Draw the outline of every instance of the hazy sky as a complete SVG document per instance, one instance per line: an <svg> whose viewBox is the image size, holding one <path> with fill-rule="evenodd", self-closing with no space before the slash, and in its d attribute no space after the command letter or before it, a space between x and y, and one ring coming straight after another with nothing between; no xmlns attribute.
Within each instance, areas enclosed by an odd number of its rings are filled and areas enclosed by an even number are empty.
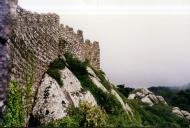
<svg viewBox="0 0 190 128"><path fill-rule="evenodd" d="M162 85L182 85L190 82L190 0L142 0L117 0L55 0L30 0L20 0L19 4L26 9L41 12L55 12L60 15L62 23L71 26L76 30L79 28L83 30L85 38L88 38L92 40L96 40L100 42L101 50L101 67L107 74L112 81L117 84L124 84L136 87L144 87Z"/></svg>

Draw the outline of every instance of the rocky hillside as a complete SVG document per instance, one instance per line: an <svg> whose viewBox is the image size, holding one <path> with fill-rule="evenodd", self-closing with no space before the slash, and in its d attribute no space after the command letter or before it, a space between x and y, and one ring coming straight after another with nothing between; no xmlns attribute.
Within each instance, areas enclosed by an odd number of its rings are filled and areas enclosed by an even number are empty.
<svg viewBox="0 0 190 128"><path fill-rule="evenodd" d="M32 85L33 84L29 82L26 90L20 91L16 81L11 81L11 85L9 89L8 104L5 113L5 119L2 125L10 127L15 126L44 127L140 127L155 127L159 128L166 126L169 128L179 128L188 127L188 112L178 109L170 107L166 102L163 97L154 95L155 94L147 89L141 89L131 90L128 97L124 94L124 88L119 88L111 83L102 70L96 70L86 61L82 62L76 58L71 54L68 53L63 56L53 61L44 75L36 94L35 99L32 106L25 107L24 103L31 102L29 93ZM30 108L30 113L24 113L28 111L22 111L29 109ZM29 119L25 119L29 116L26 114L30 114ZM180 113L183 113L183 117Z"/></svg>
<svg viewBox="0 0 190 128"><path fill-rule="evenodd" d="M137 89L132 92L129 96L128 99L131 100L137 99L141 101L141 102L153 107L153 105L155 105L159 104L165 106L163 105L168 105L164 98L161 96L157 96L152 92L147 89L143 88L141 89ZM189 123L190 121L190 113L186 111L182 110L178 107L173 107L172 109L172 113L179 117L188 121Z"/></svg>
<svg viewBox="0 0 190 128"><path fill-rule="evenodd" d="M172 106L181 108L182 109L188 111L190 111L190 86L186 86L178 88L174 87L152 87L148 89L150 90L156 94L157 95L162 95L168 104L172 105Z"/></svg>
<svg viewBox="0 0 190 128"><path fill-rule="evenodd" d="M153 106L155 104L162 104L166 105L167 104L163 97L161 96L157 96L155 95L150 91L147 89L143 88L141 89L135 89L137 90L133 91L132 95L131 93L128 98L129 100L138 99L143 103L145 103L151 106Z"/></svg>
<svg viewBox="0 0 190 128"><path fill-rule="evenodd" d="M0 45L1 50L5 46L7 51L0 54L0 68L4 70L0 74L0 80L5 82L0 82L3 95L0 100L0 109L2 120L0 120L0 127L56 127L60 128L81 127L87 127L91 128L98 127L132 127L139 128L146 127L163 128L161 127L174 128L184 128L189 127L189 113L176 107L172 108L161 96L157 96L152 92L147 89L127 89L121 86L117 87L111 83L104 72L100 68L100 54L99 43L95 41L92 43L88 40L84 41L81 29L74 33L73 28L60 24L58 15L54 14L39 14L30 12L18 7L16 12L16 2L14 10L15 24L10 32L10 36L6 37L6 42ZM0 8L7 10L2 7L10 3L5 1L0 3ZM2 65L6 65L6 68L1 68ZM8 87L7 94L6 96L6 88ZM7 79L9 75L11 80ZM5 83L9 82L9 86ZM6 14L2 16L4 18Z"/></svg>

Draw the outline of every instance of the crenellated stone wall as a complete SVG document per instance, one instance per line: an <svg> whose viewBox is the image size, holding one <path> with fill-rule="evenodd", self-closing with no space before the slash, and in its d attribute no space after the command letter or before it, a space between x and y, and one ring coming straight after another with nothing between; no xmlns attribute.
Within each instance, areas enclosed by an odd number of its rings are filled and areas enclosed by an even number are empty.
<svg viewBox="0 0 190 128"><path fill-rule="evenodd" d="M85 61L85 59L89 60L91 64L94 68L99 69L100 67L100 55L99 42L95 41L92 44L87 38L84 42L83 36L83 32L81 30L77 30L76 34L70 26L64 26L62 23L60 26L60 40L59 38L60 44L60 49L61 47L60 53L63 54L66 52L72 53L74 55L82 61Z"/></svg>
<svg viewBox="0 0 190 128"><path fill-rule="evenodd" d="M100 67L100 55L99 42L95 41L92 43L91 44L90 40L85 40L85 42L86 43L82 44L82 50L83 48L82 52L83 58L84 58L90 61L92 66L97 69L101 68Z"/></svg>
<svg viewBox="0 0 190 128"><path fill-rule="evenodd" d="M25 10L19 7L17 10L17 24L14 28L9 42L9 46L11 50L12 69L11 72L11 79L19 81L21 87L24 87L28 78L33 78L33 91L35 95L35 93L41 80L43 75L47 70L50 63L57 58L65 53L69 52L82 61L88 59L94 68L99 69L100 67L99 58L100 52L99 47L99 43L97 42L92 43L88 40L84 41L83 37L83 33L80 29L76 32L73 31L73 28L60 24L59 16L55 14L42 14L34 13Z"/></svg>

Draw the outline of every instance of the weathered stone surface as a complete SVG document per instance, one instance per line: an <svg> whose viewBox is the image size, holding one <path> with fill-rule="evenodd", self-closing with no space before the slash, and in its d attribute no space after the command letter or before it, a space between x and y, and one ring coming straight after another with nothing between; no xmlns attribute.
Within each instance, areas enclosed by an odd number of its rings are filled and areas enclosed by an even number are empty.
<svg viewBox="0 0 190 128"><path fill-rule="evenodd" d="M10 67L9 62L10 59L9 54L9 49L6 43L4 44L0 43L0 118L2 118L2 115L4 108L6 100L7 89L9 77L9 67L10 69L9 65Z"/></svg>
<svg viewBox="0 0 190 128"><path fill-rule="evenodd" d="M190 116L190 113L186 111L182 110L181 109L181 113L185 116Z"/></svg>
<svg viewBox="0 0 190 128"><path fill-rule="evenodd" d="M93 105L97 105L96 101L92 94L90 92L83 89L80 82L68 68L64 68L66 69L60 71L61 73L61 79L63 80L63 84L64 84L62 88L62 90L65 94L67 97L68 101L74 105L76 107L78 107L79 103L81 100L86 101L92 104Z"/></svg>
<svg viewBox="0 0 190 128"><path fill-rule="evenodd" d="M39 118L41 123L47 123L53 120L60 119L66 116L67 112L66 111L69 105L73 105L78 108L80 101L85 101L92 104L93 105L97 105L96 101L92 94L90 92L83 89L79 81L68 68L66 68L60 71L61 75L61 79L63 80L63 87L60 87L60 86L56 81L46 74L45 75L39 88L38 91L36 103L33 109L33 114L34 116Z"/></svg>
<svg viewBox="0 0 190 128"><path fill-rule="evenodd" d="M156 96L160 103L164 104L168 104L167 103L163 97L161 96Z"/></svg>
<svg viewBox="0 0 190 128"><path fill-rule="evenodd" d="M135 99L136 94L130 94L128 97L129 100L131 100Z"/></svg>
<svg viewBox="0 0 190 128"><path fill-rule="evenodd" d="M151 106L153 106L155 104L167 104L163 97L161 96L156 96L152 93L154 92L149 91L148 89L142 88L140 89L136 89L133 93L128 96L128 99L132 100L134 99L138 99L142 101L144 103L146 103L150 105Z"/></svg>
<svg viewBox="0 0 190 128"><path fill-rule="evenodd" d="M153 106L154 105L152 101L147 97L149 96L146 96L141 99L142 102L147 104L151 106Z"/></svg>
<svg viewBox="0 0 190 128"><path fill-rule="evenodd" d="M182 118L184 118L184 116L181 112L181 111L178 107L174 107L172 110L173 113Z"/></svg>
<svg viewBox="0 0 190 128"><path fill-rule="evenodd" d="M3 114L2 114L4 109L6 98L7 88L10 75L9 73L10 67L10 55L9 48L7 42L8 44L8 39L11 31L14 24L14 19L15 21L16 16L17 0L1 0L0 3L0 118L2 118Z"/></svg>
<svg viewBox="0 0 190 128"><path fill-rule="evenodd" d="M87 71L92 76L97 78L97 77L95 73L90 67L87 67ZM99 79L99 78L98 78ZM99 81L100 81L100 80Z"/></svg>
<svg viewBox="0 0 190 128"><path fill-rule="evenodd" d="M173 107L172 109L172 113L173 113L178 116L178 117L183 118L189 121L190 123L190 113L186 111L182 110L178 107Z"/></svg>
<svg viewBox="0 0 190 128"><path fill-rule="evenodd" d="M190 121L190 116L186 116L186 119Z"/></svg>
<svg viewBox="0 0 190 128"><path fill-rule="evenodd" d="M15 0L1 0L0 3L0 37L4 39L8 39L9 37L9 33L10 35L12 25L14 25L14 21L16 17L16 13L17 3L19 1Z"/></svg>
<svg viewBox="0 0 190 128"><path fill-rule="evenodd" d="M145 95L152 94L152 92L151 92L146 88L142 88L138 91Z"/></svg>
<svg viewBox="0 0 190 128"><path fill-rule="evenodd" d="M148 97L151 101L155 101L153 102L157 104L159 103L159 101L162 103L164 101L159 100L159 96L156 96L152 94L149 94ZM165 101L164 98L163 100ZM164 104L165 104L165 103L164 102Z"/></svg>
<svg viewBox="0 0 190 128"><path fill-rule="evenodd" d="M39 119L41 123L46 123L51 121L54 120L63 118L67 114L66 111L67 106L68 108L69 103L64 93L60 88L58 83L56 81L46 74L45 73L44 79L43 79L41 84L39 88L38 87L38 92L37 96L36 103L33 109L33 115Z"/></svg>
<svg viewBox="0 0 190 128"><path fill-rule="evenodd" d="M137 97L142 98L146 96L146 94L139 92L137 92L136 95Z"/></svg>

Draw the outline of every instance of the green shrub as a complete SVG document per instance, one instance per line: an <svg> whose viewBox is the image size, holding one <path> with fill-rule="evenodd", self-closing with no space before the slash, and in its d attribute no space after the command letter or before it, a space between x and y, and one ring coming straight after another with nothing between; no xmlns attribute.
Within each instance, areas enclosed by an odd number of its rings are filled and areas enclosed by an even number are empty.
<svg viewBox="0 0 190 128"><path fill-rule="evenodd" d="M135 90L134 89L129 87L125 87L125 85L117 85L117 87L118 91L124 95L126 97L128 97L131 92Z"/></svg>
<svg viewBox="0 0 190 128"><path fill-rule="evenodd" d="M77 128L80 126L78 124L80 123L78 122L73 118L68 116L69 117L66 117L62 119L53 121L45 125L39 126L42 128Z"/></svg>
<svg viewBox="0 0 190 128"><path fill-rule="evenodd" d="M48 76L49 75L57 81L60 86L63 86L63 82L61 78L60 71L61 70L65 68L65 63L63 59L57 59L55 60L51 63L47 72Z"/></svg>
<svg viewBox="0 0 190 128"><path fill-rule="evenodd" d="M2 124L2 127L22 127L27 124L25 124L25 117L28 117L32 110L32 101L33 97L31 91L32 93L32 87L34 75L34 70L35 66L32 59L32 64L31 62L32 68L27 68L25 72L25 84L22 88L16 80L13 80L9 82L8 93L6 106L5 110L4 117Z"/></svg>
<svg viewBox="0 0 190 128"><path fill-rule="evenodd" d="M86 128L105 127L106 125L106 120L107 116L104 110L97 106L93 106L89 103L85 102L80 102L80 104L78 108L74 107L75 106L70 106L67 111L68 111L68 116L63 119L55 121L52 122L46 125L45 128L50 128L54 127L59 128L75 128L79 127Z"/></svg>
<svg viewBox="0 0 190 128"><path fill-rule="evenodd" d="M19 127L23 126L24 120L24 115L23 106L22 97L23 95L21 89L19 87L18 82L14 81L11 81L9 85L9 90L7 104L5 111L4 121L3 122L3 126L8 127L14 126L15 127Z"/></svg>
<svg viewBox="0 0 190 128"><path fill-rule="evenodd" d="M68 113L68 115L72 117L77 120L79 120L80 123L79 124L80 127L102 127L106 125L106 120L107 116L105 111L99 107L97 106L92 106L90 103L86 102L82 102L84 101L80 102L79 108L73 108L76 109L77 110L70 109ZM77 114L79 115L76 115L76 111L77 111Z"/></svg>

